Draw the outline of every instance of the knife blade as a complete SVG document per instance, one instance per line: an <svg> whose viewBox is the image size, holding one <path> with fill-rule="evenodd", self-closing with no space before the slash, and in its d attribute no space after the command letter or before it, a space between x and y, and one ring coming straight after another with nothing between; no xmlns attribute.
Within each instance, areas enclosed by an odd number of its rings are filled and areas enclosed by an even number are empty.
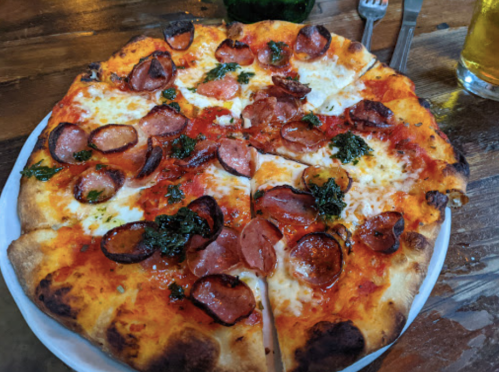
<svg viewBox="0 0 499 372"><path fill-rule="evenodd" d="M403 20L395 48L390 65L394 69L401 72L405 72L408 57L413 37L417 19L422 6L423 0L404 0Z"/></svg>

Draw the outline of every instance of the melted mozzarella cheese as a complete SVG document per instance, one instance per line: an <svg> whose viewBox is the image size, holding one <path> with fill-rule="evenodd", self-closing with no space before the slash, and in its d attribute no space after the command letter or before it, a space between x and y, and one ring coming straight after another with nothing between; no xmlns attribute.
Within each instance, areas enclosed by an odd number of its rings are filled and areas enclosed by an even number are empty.
<svg viewBox="0 0 499 372"><path fill-rule="evenodd" d="M303 171L307 166L303 164L283 158L284 157L266 154L258 154L256 161L257 169L251 181L253 191L270 188L281 185L289 185L298 189L302 189L302 181L301 179Z"/></svg>
<svg viewBox="0 0 499 372"><path fill-rule="evenodd" d="M268 278L269 290L269 294L272 301L272 308L275 316L285 313L290 313L296 316L300 315L303 309L304 303L310 303L313 299L313 292L311 288L302 284L290 275L286 267L286 258L285 243L281 240L275 247L277 258L277 265L274 274Z"/></svg>
<svg viewBox="0 0 499 372"><path fill-rule="evenodd" d="M95 122L95 124L103 125L112 123L125 124L143 117L157 104L152 101L137 95L131 95L115 89L111 89L108 85L102 83L89 86L88 88L79 92L74 99L75 104L83 110L82 119L88 121Z"/></svg>
<svg viewBox="0 0 499 372"><path fill-rule="evenodd" d="M316 113L332 116L338 116L342 114L346 108L350 107L361 101L363 98L361 93L365 88L364 84L360 79L354 83L347 86L343 89L337 93L329 95L321 106L317 108ZM314 108L307 108L311 110Z"/></svg>
<svg viewBox="0 0 499 372"><path fill-rule="evenodd" d="M96 205L81 203L74 199L66 206L70 211L77 216L86 234L90 234L96 236L104 235L108 231L118 226L131 222L141 220L145 217L142 210L136 207L129 207L137 196L140 190L124 186L120 189L116 195L107 202L101 203Z"/></svg>
<svg viewBox="0 0 499 372"><path fill-rule="evenodd" d="M249 195L250 187L250 180L245 177L236 176L226 171L219 165L212 164L205 169L204 173L207 177L206 188L207 194L212 196L216 199L220 199L229 195L234 195L234 191L242 192L246 195Z"/></svg>
<svg viewBox="0 0 499 372"><path fill-rule="evenodd" d="M234 119L232 115L222 115L224 116L220 116L215 119L214 123L219 125L222 126L228 126L233 125Z"/></svg>

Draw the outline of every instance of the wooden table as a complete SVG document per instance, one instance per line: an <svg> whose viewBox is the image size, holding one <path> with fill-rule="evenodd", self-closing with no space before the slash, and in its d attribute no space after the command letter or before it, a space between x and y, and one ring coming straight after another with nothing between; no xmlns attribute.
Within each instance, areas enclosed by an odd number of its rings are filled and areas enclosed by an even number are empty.
<svg viewBox="0 0 499 372"><path fill-rule="evenodd" d="M366 372L383 371L399 372L418 371L499 371L499 103L478 98L461 90L457 85L455 70L472 12L473 0L426 0L421 11L408 67L408 74L416 83L418 96L430 99L433 111L442 128L458 148L464 152L470 164L469 204L453 214L452 233L448 256L438 282L424 309L409 329L388 352L362 371ZM133 35L144 34L160 37L161 26L170 20L182 18L224 18L225 11L221 0L88 0L72 1L30 0L4 0L0 6L0 187L2 188L27 136L65 93L73 78L90 62L106 59ZM2 279L0 281L0 371L65 371L70 370L40 343L25 324ZM356 11L357 2L352 0L317 0L308 22L325 24L332 32L360 41L363 24ZM372 48L381 60L388 61L392 53L402 19L402 0L393 0L385 17L375 28Z"/></svg>

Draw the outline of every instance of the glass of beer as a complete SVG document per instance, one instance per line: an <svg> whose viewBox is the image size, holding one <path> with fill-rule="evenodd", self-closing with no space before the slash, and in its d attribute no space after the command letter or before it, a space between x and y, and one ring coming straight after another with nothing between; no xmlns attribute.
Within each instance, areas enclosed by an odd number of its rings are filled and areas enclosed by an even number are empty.
<svg viewBox="0 0 499 372"><path fill-rule="evenodd" d="M499 0L477 0L475 5L474 12L468 31L464 46L458 66L457 75L459 82L469 91L482 97L499 101Z"/></svg>

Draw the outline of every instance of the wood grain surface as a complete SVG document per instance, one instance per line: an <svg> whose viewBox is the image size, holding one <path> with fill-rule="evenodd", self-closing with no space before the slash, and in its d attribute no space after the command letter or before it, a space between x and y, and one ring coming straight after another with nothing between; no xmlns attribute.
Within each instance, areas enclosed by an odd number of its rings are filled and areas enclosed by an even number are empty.
<svg viewBox="0 0 499 372"><path fill-rule="evenodd" d="M409 329L388 352L364 369L363 372L456 371L499 372L499 103L474 96L459 88L455 76L455 70L472 12L474 0L425 0L419 18L406 74L415 81L418 95L430 99L433 111L443 130L455 145L464 152L470 164L469 204L453 213L451 242L443 270L429 300L421 313ZM132 36L139 34L160 36L161 27L171 19L189 19L220 20L226 16L221 0L80 0L76 1L34 0L3 0L0 4L0 188L2 188L27 136L65 93L73 79L90 62L106 59ZM4 284L0 278L0 361L0 371L44 371L57 372L70 370L39 342L26 325ZM355 40L360 40L364 24L356 10L357 2L352 0L317 0L308 22L325 25L329 30ZM386 15L374 28L373 50L382 61L389 61L402 19L402 0L391 1Z"/></svg>

